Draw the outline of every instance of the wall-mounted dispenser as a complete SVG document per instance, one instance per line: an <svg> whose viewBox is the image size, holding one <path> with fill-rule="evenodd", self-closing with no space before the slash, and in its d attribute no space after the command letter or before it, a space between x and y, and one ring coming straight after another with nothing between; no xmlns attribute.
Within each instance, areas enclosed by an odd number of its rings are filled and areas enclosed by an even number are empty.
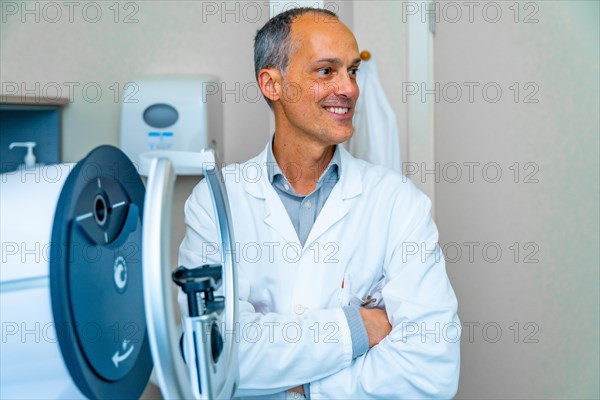
<svg viewBox="0 0 600 400"><path fill-rule="evenodd" d="M188 76L184 77L151 77L139 79L126 85L122 105L120 141L121 148L135 164L139 164L139 154L150 151L199 151L206 148L211 148L215 150L219 159L223 159L222 149L223 141L223 114L218 79L211 76Z"/></svg>

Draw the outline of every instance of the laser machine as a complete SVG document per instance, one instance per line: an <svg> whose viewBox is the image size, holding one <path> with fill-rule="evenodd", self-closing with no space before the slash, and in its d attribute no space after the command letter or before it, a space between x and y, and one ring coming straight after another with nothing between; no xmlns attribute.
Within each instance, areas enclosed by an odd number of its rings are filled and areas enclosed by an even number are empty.
<svg viewBox="0 0 600 400"><path fill-rule="evenodd" d="M234 242L225 187L213 150L197 152L141 152L139 166L149 178L145 187L135 166L120 149L101 145L76 164L39 165L0 175L0 207L2 254L0 269L0 317L1 321L0 362L0 398L54 399L67 398L138 398L145 389L153 367L164 398L232 398L238 377L236 342L222 336L223 329L233 330L237 317ZM222 264L215 266L186 266L172 274L169 258L171 205L175 178L177 170L206 176L212 197L222 248ZM183 319L187 334L184 341L188 362L183 361L172 293L175 283L189 296L190 316Z"/></svg>

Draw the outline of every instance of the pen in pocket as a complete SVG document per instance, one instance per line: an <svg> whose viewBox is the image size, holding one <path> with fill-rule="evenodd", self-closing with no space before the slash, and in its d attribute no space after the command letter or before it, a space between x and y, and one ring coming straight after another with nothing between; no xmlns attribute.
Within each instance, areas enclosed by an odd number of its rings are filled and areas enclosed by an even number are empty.
<svg viewBox="0 0 600 400"><path fill-rule="evenodd" d="M350 274L349 273L345 273L341 284L340 296L339 300L340 302L340 306L347 306L349 303L351 284Z"/></svg>

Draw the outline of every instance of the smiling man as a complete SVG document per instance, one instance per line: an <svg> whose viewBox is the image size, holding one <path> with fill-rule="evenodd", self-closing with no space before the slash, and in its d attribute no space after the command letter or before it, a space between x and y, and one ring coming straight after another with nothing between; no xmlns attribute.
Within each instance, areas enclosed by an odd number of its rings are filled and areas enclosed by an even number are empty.
<svg viewBox="0 0 600 400"><path fill-rule="evenodd" d="M300 194L308 194L315 188L317 180L333 156L336 145L349 139L353 134L352 119L359 92L356 76L361 59L358 54L358 46L351 31L335 17L324 12L303 13L302 9L289 12L271 20L256 36L255 63L258 83L274 112L276 127L273 145L273 152L279 165L297 165L301 171L316 171L318 174L302 173L292 185ZM285 28L291 29L288 34L289 48L282 48L279 36ZM280 57L276 53L283 50L288 52ZM279 61L282 65L270 65Z"/></svg>
<svg viewBox="0 0 600 400"><path fill-rule="evenodd" d="M330 11L303 8L287 11L269 20L255 37L255 69L258 84L275 116L275 133L261 154L245 163L228 166L223 170L231 208L233 229L237 243L240 325L236 336L240 341L240 383L236 396L268 398L451 398L458 386L460 326L456 298L448 279L438 240L438 231L430 216L431 201L399 173L355 159L340 145L353 135L352 119L359 91L356 79L360 62L357 43L351 31ZM215 252L204 251L218 243L207 185L202 181L186 202L186 235L180 249L180 265L192 266L220 262ZM248 176L249 169L259 173Z"/></svg>

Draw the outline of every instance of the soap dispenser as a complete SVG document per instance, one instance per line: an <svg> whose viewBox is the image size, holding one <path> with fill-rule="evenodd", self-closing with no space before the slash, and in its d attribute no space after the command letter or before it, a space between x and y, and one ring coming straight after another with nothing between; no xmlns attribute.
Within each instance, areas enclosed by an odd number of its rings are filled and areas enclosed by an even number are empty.
<svg viewBox="0 0 600 400"><path fill-rule="evenodd" d="M27 153L24 159L25 168L30 169L34 168L36 163L36 158L33 153L33 149L36 145L36 142L14 142L9 145L9 149L11 150L15 147L27 147Z"/></svg>

